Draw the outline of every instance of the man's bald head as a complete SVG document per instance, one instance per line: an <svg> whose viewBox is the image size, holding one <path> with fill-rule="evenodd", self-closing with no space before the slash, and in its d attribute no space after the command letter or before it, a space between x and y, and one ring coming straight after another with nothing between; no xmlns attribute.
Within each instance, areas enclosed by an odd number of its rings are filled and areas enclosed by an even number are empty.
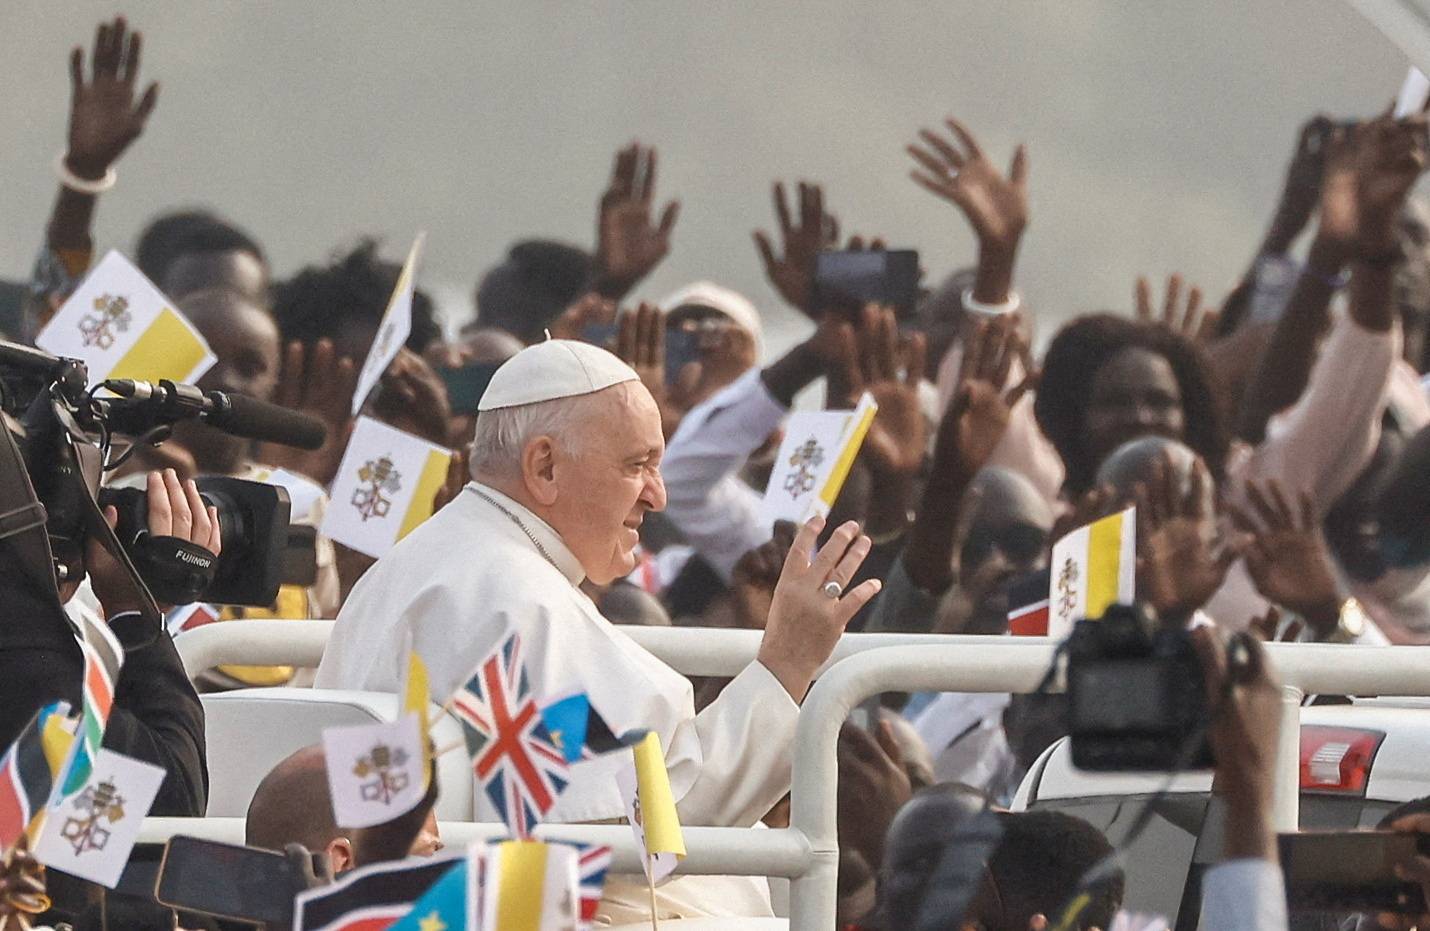
<svg viewBox="0 0 1430 931"><path fill-rule="evenodd" d="M276 765L259 784L248 809L245 830L246 845L281 851L290 843L300 843L311 851L323 851L342 834L334 819L323 748L315 744L297 751Z"/></svg>

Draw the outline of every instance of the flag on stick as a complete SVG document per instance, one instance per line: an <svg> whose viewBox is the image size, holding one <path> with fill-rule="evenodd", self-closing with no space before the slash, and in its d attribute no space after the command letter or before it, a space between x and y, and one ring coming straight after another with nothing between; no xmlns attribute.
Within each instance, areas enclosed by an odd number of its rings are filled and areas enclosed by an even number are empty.
<svg viewBox="0 0 1430 931"><path fill-rule="evenodd" d="M1067 637L1078 618L1096 619L1101 617L1109 605L1116 603L1131 604L1135 596L1136 507L1130 507L1122 512L1108 516L1070 532L1053 546L1050 562L1049 603L1049 636Z"/></svg>
<svg viewBox="0 0 1430 931"><path fill-rule="evenodd" d="M470 849L466 858L448 868L426 892L412 904L405 916L389 927L389 931L464 931L469 928L478 931L481 925L476 912L474 866L480 863L483 848L479 845Z"/></svg>
<svg viewBox="0 0 1430 931"><path fill-rule="evenodd" d="M32 836L49 803L61 772L67 762L75 736L67 729L69 705L61 701L40 708L0 759L0 856L6 855L23 837Z"/></svg>
<svg viewBox="0 0 1430 931"><path fill-rule="evenodd" d="M363 828L385 823L409 811L420 802L425 793L424 744L417 715L403 712L396 721L325 729L322 736L327 773L336 824L348 828Z"/></svg>
<svg viewBox="0 0 1430 931"><path fill-rule="evenodd" d="M37 859L48 866L111 888L115 887L137 840L142 822L152 805L165 777L164 769L105 748L92 758L92 770L78 791L67 797L49 812L40 831L34 854Z"/></svg>
<svg viewBox="0 0 1430 931"><path fill-rule="evenodd" d="M451 710L461 723L478 782L515 837L524 840L556 802L567 783L567 760L546 728L522 662L519 636L513 632L480 666L450 701Z"/></svg>
<svg viewBox="0 0 1430 931"><path fill-rule="evenodd" d="M878 409L877 403L866 393L853 411L821 411L797 412L788 418L782 443L763 498L761 519L771 525L779 519L802 523L816 515L827 515L835 502Z"/></svg>
<svg viewBox="0 0 1430 931"><path fill-rule="evenodd" d="M462 852L455 850L452 854L377 863L351 871L332 884L302 892L296 897L294 924L295 931L384 931L409 913L417 902L440 880L449 873Z"/></svg>
<svg viewBox="0 0 1430 931"><path fill-rule="evenodd" d="M408 659L400 693L402 701L402 713L415 715L418 721L422 754L422 768L424 793L429 776L432 750L430 738L430 689L428 672L422 657L409 645L407 652Z"/></svg>
<svg viewBox="0 0 1430 931"><path fill-rule="evenodd" d="M480 897L483 919L480 927L486 931L566 931L577 924L579 912L577 869L578 852L574 847L529 840L500 842L487 848L484 881L485 887Z"/></svg>
<svg viewBox="0 0 1430 931"><path fill-rule="evenodd" d="M617 737L601 715L591 706L587 693L577 693L544 705L541 710L542 719L554 743L558 745L568 763L575 763L632 746L644 737L645 730L632 731Z"/></svg>
<svg viewBox="0 0 1430 931"><path fill-rule="evenodd" d="M203 337L138 269L117 251L111 251L96 265L35 339L38 347L54 354L77 358L86 364L91 384L108 379L169 380L194 383L217 361Z"/></svg>
<svg viewBox="0 0 1430 931"><path fill-rule="evenodd" d="M367 356L359 373L350 413L356 417L369 395L407 340L411 331L411 315L415 284L415 270L425 239L425 233L419 233L409 251Z"/></svg>
<svg viewBox="0 0 1430 931"><path fill-rule="evenodd" d="M80 732L81 744L74 753L62 787L63 795L68 796L78 791L89 777L93 760L98 756L114 699L114 695L124 656L123 648L107 624L85 611L80 617L81 637L80 644L84 659Z"/></svg>
<svg viewBox="0 0 1430 931"><path fill-rule="evenodd" d="M650 731L633 749L633 765L617 772L616 779L627 808L628 819L639 846L644 851L648 881L654 884L672 873L686 852L658 734Z"/></svg>

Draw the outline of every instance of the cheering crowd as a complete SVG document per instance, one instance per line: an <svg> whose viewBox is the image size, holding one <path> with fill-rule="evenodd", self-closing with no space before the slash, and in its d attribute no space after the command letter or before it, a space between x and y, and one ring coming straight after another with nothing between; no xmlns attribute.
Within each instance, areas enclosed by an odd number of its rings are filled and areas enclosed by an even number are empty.
<svg viewBox="0 0 1430 931"><path fill-rule="evenodd" d="M327 428L318 449L247 440L189 420L159 446L140 446L105 482L147 491L149 533L220 555L218 517L191 481L206 475L288 483L295 524L316 529L313 573L265 607L212 605L222 624L274 618L337 620L318 669L225 666L188 677L174 647L194 609L169 604L167 632L143 611L114 556L90 540L83 579L60 579L63 616L9 619L0 635L1 748L15 744L41 705L61 699L81 707L80 673L96 663L73 633L101 623L119 649L103 745L164 769L150 815L204 816L209 782L201 692L284 685L399 692L411 649L423 659L439 706L514 632L535 692L581 691L614 731L655 731L683 825L787 826L791 748L800 704L843 633L1008 634L1011 620L1048 610L1051 546L1072 531L1135 506L1135 598L1161 624L1192 631L1212 710L1207 728L1226 820L1220 862L1199 884L1204 928L1289 928L1271 818L1282 692L1261 640L1377 646L1430 644L1430 297L1430 213L1412 194L1430 150L1426 115L1385 112L1346 122L1315 115L1300 130L1269 230L1237 286L1219 300L1176 275L1160 283L1129 273L1130 313L1084 313L1052 331L1016 288L1036 153L992 153L955 117L911 133L901 171L972 229L978 252L943 282L926 282L911 305L830 306L814 281L820 253L883 251L899 234L845 238L819 184L773 185L774 226L751 244L782 300L809 320L810 335L783 353L766 352L760 309L710 276L663 298L639 287L678 242L682 205L658 190L656 150L636 142L616 153L608 187L595 200L597 241L589 247L526 237L476 277L472 318L446 334L417 274L409 333L360 413L452 454L425 521L378 558L321 533L356 420L353 398L403 271L373 240L313 246L312 264L274 280L260 238L212 212L154 204L155 219L133 237L132 260L203 338L217 360L197 384L302 412ZM1069 731L1060 695L889 694L842 727L838 755L840 928L1113 928L1125 890L1112 837L1070 814L1008 810L1033 761ZM27 287L0 320L0 337L31 345L104 253L90 233L101 200L125 195L117 165L164 106L141 68L141 37L118 18L72 54L69 131L53 210ZM433 806L439 785L401 819L354 830L336 820L320 747L275 762L248 807L247 844L326 855L311 886L353 868L441 849ZM827 516L770 525L762 502L797 397L814 395L827 411L854 411L867 395L878 406ZM598 920L615 925L694 918L767 919L777 911L764 880L680 875L656 888L610 876ZM21 847L6 851L0 916L35 915L34 895L54 904L42 920L88 927L168 927L172 912L47 871ZM763 630L758 658L734 678L682 677L611 625ZM613 753L575 764L561 797L524 813L551 822L608 823L626 818ZM949 850L968 850L977 863L966 895L954 892ZM1413 927L1412 916L1342 915L1352 928ZM1422 804L1386 820L1394 831L1430 830ZM1430 857L1399 865L1430 896ZM185 913L184 928L214 920Z"/></svg>

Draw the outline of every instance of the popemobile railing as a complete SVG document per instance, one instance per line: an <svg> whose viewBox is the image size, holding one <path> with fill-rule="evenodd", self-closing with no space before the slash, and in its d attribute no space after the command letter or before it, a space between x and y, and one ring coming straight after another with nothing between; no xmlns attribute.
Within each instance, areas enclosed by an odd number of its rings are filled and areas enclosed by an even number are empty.
<svg viewBox="0 0 1430 931"><path fill-rule="evenodd" d="M754 875L791 879L791 931L827 931L834 926L838 861L836 821L836 743L840 727L855 705L883 691L1030 692L1038 687L1055 652L1055 642L1042 638L877 634L847 634L802 705L794 744L791 825L784 829L689 827L684 830L689 855L679 869L686 875ZM1278 829L1295 830L1298 815L1299 709L1304 693L1403 696L1430 696L1430 647L1370 647L1315 644L1269 644L1268 649L1284 689L1275 817ZM175 642L190 674L221 664L316 666L332 622L248 621L240 624L213 624L179 636ZM622 627L641 646L686 675L733 676L755 658L761 632L714 629ZM613 870L638 873L641 861L629 828L619 825L544 825L536 831L538 838L603 843L613 848ZM140 839L158 842L177 832L241 842L243 829L241 818L147 818ZM501 824L442 822L440 831L449 845L504 836Z"/></svg>

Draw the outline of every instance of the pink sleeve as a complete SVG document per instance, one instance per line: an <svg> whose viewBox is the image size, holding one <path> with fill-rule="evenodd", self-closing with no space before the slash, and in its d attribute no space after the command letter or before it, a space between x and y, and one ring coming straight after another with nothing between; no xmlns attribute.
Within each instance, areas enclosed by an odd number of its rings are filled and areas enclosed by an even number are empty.
<svg viewBox="0 0 1430 931"><path fill-rule="evenodd" d="M1239 497L1244 481L1275 478L1289 490L1308 490L1320 514L1324 514L1366 466L1379 440L1380 418L1385 408L1394 365L1399 356L1401 340L1398 321L1388 331L1376 332L1359 327L1343 310L1334 313L1332 329L1322 344L1302 395L1293 406L1275 415L1268 423L1264 440L1242 461L1229 470L1230 490Z"/></svg>

